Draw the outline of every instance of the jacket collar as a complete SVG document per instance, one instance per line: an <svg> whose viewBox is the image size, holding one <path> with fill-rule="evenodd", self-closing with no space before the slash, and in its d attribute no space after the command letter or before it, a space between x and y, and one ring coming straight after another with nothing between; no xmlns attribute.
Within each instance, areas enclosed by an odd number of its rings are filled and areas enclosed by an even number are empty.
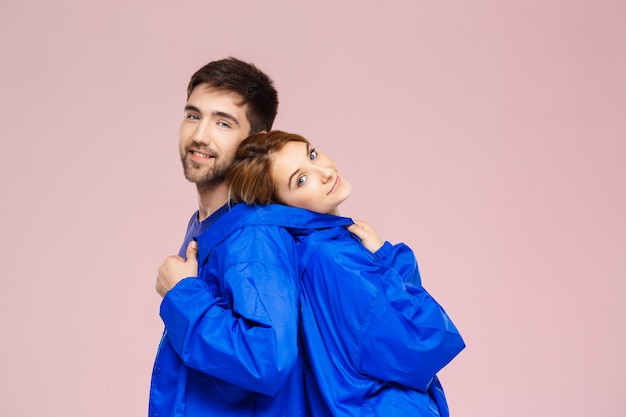
<svg viewBox="0 0 626 417"><path fill-rule="evenodd" d="M354 223L350 218L318 213L307 210L276 204L260 206L250 206L240 203L233 206L223 215L206 231L197 237L200 258L198 262L204 262L212 250L238 230L245 227L262 225L283 227L289 230L292 235L308 234L311 229L316 230L348 226Z"/></svg>

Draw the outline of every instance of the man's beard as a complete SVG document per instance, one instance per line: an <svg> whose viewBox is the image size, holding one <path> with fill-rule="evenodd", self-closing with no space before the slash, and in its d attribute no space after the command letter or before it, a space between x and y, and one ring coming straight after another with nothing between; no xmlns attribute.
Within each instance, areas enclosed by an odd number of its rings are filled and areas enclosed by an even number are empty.
<svg viewBox="0 0 626 417"><path fill-rule="evenodd" d="M204 167L187 157L181 157L181 159L183 166L185 178L189 181L196 184L198 186L205 186L210 187L223 183L226 177L231 161L222 161L221 163L215 158L215 164L211 167Z"/></svg>

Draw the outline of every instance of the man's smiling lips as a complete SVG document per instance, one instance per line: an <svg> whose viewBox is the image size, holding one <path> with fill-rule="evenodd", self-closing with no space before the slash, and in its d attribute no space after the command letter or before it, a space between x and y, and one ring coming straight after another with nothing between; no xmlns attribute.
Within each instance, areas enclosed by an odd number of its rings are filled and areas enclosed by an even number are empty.
<svg viewBox="0 0 626 417"><path fill-rule="evenodd" d="M203 161L214 158L216 156L209 154L205 153L195 150L191 149L190 151L189 149L189 153L194 160Z"/></svg>

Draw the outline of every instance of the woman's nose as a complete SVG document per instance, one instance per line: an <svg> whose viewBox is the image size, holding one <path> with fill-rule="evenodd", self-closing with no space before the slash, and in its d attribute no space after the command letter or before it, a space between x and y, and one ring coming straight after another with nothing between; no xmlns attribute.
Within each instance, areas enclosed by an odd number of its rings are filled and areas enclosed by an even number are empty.
<svg viewBox="0 0 626 417"><path fill-rule="evenodd" d="M321 178L324 183L331 179L333 174L333 169L330 167L319 167L319 170Z"/></svg>

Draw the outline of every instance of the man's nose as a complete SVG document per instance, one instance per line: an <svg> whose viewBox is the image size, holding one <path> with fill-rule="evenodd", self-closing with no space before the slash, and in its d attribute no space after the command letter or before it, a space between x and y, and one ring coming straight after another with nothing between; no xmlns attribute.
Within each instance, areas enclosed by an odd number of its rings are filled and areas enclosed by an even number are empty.
<svg viewBox="0 0 626 417"><path fill-rule="evenodd" d="M200 123L197 127L192 136L193 141L200 144L207 145L211 143L210 135L208 127L205 123Z"/></svg>

